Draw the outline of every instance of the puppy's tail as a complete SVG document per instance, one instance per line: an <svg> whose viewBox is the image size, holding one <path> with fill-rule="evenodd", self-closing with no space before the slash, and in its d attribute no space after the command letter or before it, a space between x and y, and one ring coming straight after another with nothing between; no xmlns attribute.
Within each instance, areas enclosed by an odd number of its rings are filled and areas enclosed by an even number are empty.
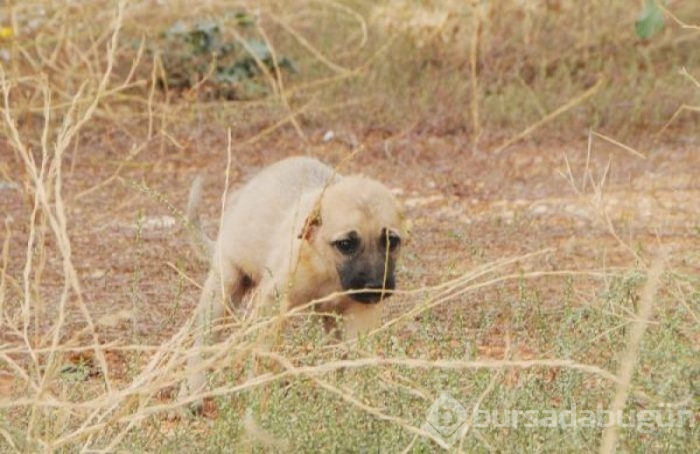
<svg viewBox="0 0 700 454"><path fill-rule="evenodd" d="M198 175L193 182L189 194L186 214L188 237L190 244L198 258L208 263L211 261L214 249L214 242L206 235L201 226L200 216L201 196L204 179L202 175Z"/></svg>

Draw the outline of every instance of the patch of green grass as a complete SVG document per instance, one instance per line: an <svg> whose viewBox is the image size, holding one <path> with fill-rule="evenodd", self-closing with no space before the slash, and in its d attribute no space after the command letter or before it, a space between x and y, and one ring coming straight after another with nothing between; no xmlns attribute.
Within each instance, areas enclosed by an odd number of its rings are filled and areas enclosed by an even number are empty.
<svg viewBox="0 0 700 454"><path fill-rule="evenodd" d="M602 427L586 427L586 421L572 426L574 420L563 411L572 410L579 421L591 411L597 419L612 399L614 384L601 376L565 367L548 367L488 369L468 367L456 370L395 364L343 369L295 377L219 399L219 417L208 425L206 436L179 431L166 439L164 446L185 446L206 452L217 452L243 445L261 453L270 440L283 441L289 452L369 452L400 451L410 446L409 452L433 452L439 446L428 437L418 436L405 426L420 428L425 421L426 410L442 392L448 392L471 412L480 400L478 417L474 426L459 443L463 451L497 450L508 451L515 449L554 451L588 450L599 443ZM615 371L618 353L625 344L626 328L635 303L631 296L639 287L641 275L635 270L612 280L608 288L601 287L596 301L563 303L559 310L545 310L541 294L531 281L519 281L515 292L502 291L502 299L475 311L481 316L473 319L450 306L422 312L413 333L397 327L361 341L357 349L342 355L323 342L321 331L310 326L289 338L285 353L298 365L314 366L343 358L349 360L377 357L467 361L485 359L474 346L505 339L497 337L484 338L494 327L510 328L511 359L523 354L522 345L529 345L535 358L567 358ZM624 415L651 410L662 410L661 423L673 422L666 413L665 403L675 403L679 409L692 410L697 392L698 365L693 344L676 329L687 322L661 300L658 314L645 339L633 389ZM629 452L648 449L684 449L698 442L698 428L687 425L667 428L641 423L621 429L620 448ZM243 425L247 411L268 439L252 438ZM526 413L512 414L516 411L536 413L540 427L529 427ZM558 282L564 296L574 283L570 278ZM541 427L551 423L552 412L556 412L556 427Z"/></svg>

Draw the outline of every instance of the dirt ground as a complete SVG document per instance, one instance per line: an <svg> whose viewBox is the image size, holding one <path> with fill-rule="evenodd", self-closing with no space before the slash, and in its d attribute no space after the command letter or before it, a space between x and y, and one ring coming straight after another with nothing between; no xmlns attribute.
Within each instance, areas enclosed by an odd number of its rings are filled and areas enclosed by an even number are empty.
<svg viewBox="0 0 700 454"><path fill-rule="evenodd" d="M340 170L345 173L363 173L387 183L405 204L412 235L406 247L400 286L411 288L435 284L485 262L551 247L546 260L548 268L577 270L633 265L635 257L623 244L651 252L657 244L671 245L681 251L698 248L700 223L700 143L696 139L672 145L652 145L635 153L597 140L588 157L586 136L577 142L547 145L519 144L497 155L473 151L468 137L439 137L407 135L398 138L366 137L362 141L366 148ZM154 147L126 164L114 150L119 148L119 138L83 147L65 163L63 196L66 202L73 257L92 317L97 320L116 311L125 311L123 319L99 325L101 341L157 344L178 328L193 309L205 266L193 259L180 227L179 214L167 206L183 209L190 183L196 172L206 175L205 216L210 234L215 234L227 159L224 133L200 143L165 152ZM324 142L321 131L311 136L306 147L291 133L282 133L254 145L232 151L230 186L235 188L264 165L303 152L335 164L350 152L350 145L339 140ZM3 217L10 229L9 276L20 277L24 262L30 201L17 186L6 184L2 187ZM53 290L60 292L58 255L48 255L44 281L57 280ZM76 306L63 338L85 324ZM21 162L4 146L2 156L9 169L21 169ZM675 264L691 272L700 272L698 260ZM402 310L399 297L389 302L390 313ZM615 238L602 216L607 212L619 238ZM44 307L47 323L52 322L56 307ZM56 300L49 286L44 286L46 304ZM595 186L604 178L601 194L596 195ZM5 332L3 341L12 342L12 334ZM568 164L574 185L566 178Z"/></svg>
<svg viewBox="0 0 700 454"><path fill-rule="evenodd" d="M658 245L671 246L671 268L692 275L700 275L700 171L699 141L695 138L683 143L653 145L633 152L595 140L588 155L586 136L572 143L540 145L520 143L497 155L472 150L469 137L440 137L408 134L397 137L367 136L360 141L366 147L340 169L344 173L363 173L385 182L404 203L412 231L399 270L399 288L410 290L440 283L495 260L546 250L534 264L523 262L522 269L586 271L636 266L637 252L649 257ZM131 161L124 161L125 139L117 134L81 148L65 160L63 195L66 205L74 266L78 270L83 296L102 344L157 346L174 334L193 312L206 267L192 255L179 222L191 180L197 172L206 175L204 215L208 232L215 235L227 159L225 134L212 132L178 148L149 147ZM234 189L264 165L291 155L306 153L335 165L351 152L351 145L339 139L323 141L324 130L311 135L306 145L292 131L278 133L253 145L231 149L230 186ZM6 312L20 326L20 314L16 302L25 259L31 201L17 185L4 182L1 191L3 217L9 232L8 275L12 278ZM36 347L48 345L58 311L56 303L64 285L55 239L47 234L41 305L30 336ZM470 298L437 308L445 318L455 311L476 316L500 301L498 290L485 290ZM85 318L72 296L60 336L66 346L88 340ZM478 341L478 351L482 356L498 358L503 352L506 326L497 327ZM106 349L113 380L123 381L133 360L121 351ZM546 308L557 311L562 287L541 282L538 288ZM386 318L409 310L418 300L410 296L396 296L387 302ZM22 166L17 157L3 145L2 158L13 176ZM7 329L0 333L0 341L8 345L23 345L19 330ZM578 287L577 302L585 305L596 290ZM520 346L521 354L532 357L542 354L535 346ZM3 392L11 392L12 374L1 373ZM67 366L86 359L74 354L64 358ZM22 364L29 359L15 356Z"/></svg>

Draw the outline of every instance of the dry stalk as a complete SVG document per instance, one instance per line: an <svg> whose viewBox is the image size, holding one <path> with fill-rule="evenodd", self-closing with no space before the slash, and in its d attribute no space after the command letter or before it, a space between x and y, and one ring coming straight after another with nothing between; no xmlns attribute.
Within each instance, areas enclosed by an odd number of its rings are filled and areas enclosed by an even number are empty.
<svg viewBox="0 0 700 454"><path fill-rule="evenodd" d="M590 169L591 158L593 150L593 136L598 137L621 148L634 156L643 159L647 159L644 154L618 141L600 133L590 130L588 138L586 162L585 166L581 179L581 183L580 187L575 183L577 182L567 156L564 154L564 161L566 168L566 172L559 172L569 183L571 187L577 195L583 197L586 189L587 183L591 185L592 195L590 203L591 207L610 234L618 244L630 253L637 261L642 262L642 258L637 251L620 237L607 209L605 203L604 190L612 160L611 156L598 181L594 180L593 172Z"/></svg>
<svg viewBox="0 0 700 454"><path fill-rule="evenodd" d="M598 92L603 86L605 82L605 78L601 74L595 84L577 97L570 100L558 108L548 114L533 124L529 126L513 137L507 140L497 147L494 151L495 154L499 154L507 148L517 142L528 136L542 126L550 122L564 113L588 99Z"/></svg>
<svg viewBox="0 0 700 454"><path fill-rule="evenodd" d="M620 364L615 380L617 384L615 394L609 408L615 415L624 409L629 395L631 383L635 368L639 361L641 341L653 312L655 298L660 284L661 276L668 258L668 251L662 248L658 252L649 270L646 283L641 294L637 318L632 320L625 351L621 355ZM618 422L606 427L603 431L603 436L599 453L604 454L615 453L619 429Z"/></svg>
<svg viewBox="0 0 700 454"><path fill-rule="evenodd" d="M10 220L5 218L4 222L5 238L2 245L2 266L0 270L0 327L4 324L2 320L5 313L5 302L7 298L6 289L8 277L7 270L9 263L9 250L11 235Z"/></svg>
<svg viewBox="0 0 700 454"><path fill-rule="evenodd" d="M272 42L263 28L257 20L256 22L256 30L263 40L266 46L269 50L272 61L272 72L268 67L259 57L257 53L251 48L249 42L237 31L235 27L230 29L230 31L239 44L246 50L248 54L254 61L257 67L261 72L275 95L280 101L282 105L288 113L287 119L292 125L300 138L305 139L306 137L299 123L296 118L297 113L294 112L289 103L289 94L285 89L281 71L278 62L278 57Z"/></svg>
<svg viewBox="0 0 700 454"><path fill-rule="evenodd" d="M271 16L271 20L276 23L296 40L303 47L320 62L336 73L341 75L344 74L352 73L353 71L337 64L333 62L305 38L301 33L296 30L285 21L283 19Z"/></svg>
<svg viewBox="0 0 700 454"><path fill-rule="evenodd" d="M479 41L481 36L482 18L483 12L480 0L472 1L471 7L472 21L472 34L470 44L469 60L470 70L470 79L471 97L470 101L472 128L472 146L475 151L478 147L478 142L481 135L481 127L479 111L479 96L478 73L479 45Z"/></svg>
<svg viewBox="0 0 700 454"><path fill-rule="evenodd" d="M23 337L27 353L32 361L37 375L34 379L27 374L21 374L35 393L39 401L50 393L50 385L56 373L61 350L60 342L66 318L69 301L74 300L79 307L93 341L94 352L103 374L107 391L112 389L107 363L97 337L92 317L84 302L77 272L73 265L65 206L62 195L64 155L82 127L93 117L99 103L108 91L108 86L115 60L125 3L120 1L113 24L107 34L106 66L100 76L92 94L86 94L89 82L84 82L73 96L57 130L52 130L52 90L46 77L40 76L22 82L34 84L39 90L43 99L42 113L44 122L40 139L41 149L41 161L37 164L34 154L18 130L10 100L13 85L20 82L9 81L4 71L0 69L0 78L4 100L3 118L8 131L10 143L23 162L31 183L31 191L34 197L34 204L29 223L29 234L24 272L24 299L22 303L23 325ZM34 333L39 334L42 311L40 305L39 292L29 287L33 281L37 289L40 283L42 263L46 256L42 251L39 255L39 266L34 268L35 256L34 246L37 236L40 240L44 234L44 224L48 226L55 237L62 262L63 288L57 302L58 314L49 333L50 347L41 360L36 350L43 342L36 338L30 339L30 312L34 314ZM27 443L50 446L51 442L43 439L39 422L45 406L39 402L30 405L30 413L26 429ZM54 142L50 144L50 136L55 133Z"/></svg>

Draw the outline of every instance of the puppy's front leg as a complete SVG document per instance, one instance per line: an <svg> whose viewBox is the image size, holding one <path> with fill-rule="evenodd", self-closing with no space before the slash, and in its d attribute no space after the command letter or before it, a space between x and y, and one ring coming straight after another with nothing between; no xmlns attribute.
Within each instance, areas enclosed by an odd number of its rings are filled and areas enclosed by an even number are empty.
<svg viewBox="0 0 700 454"><path fill-rule="evenodd" d="M268 277L262 281L259 287L260 289L254 304L255 318L262 319L272 318L272 322L269 326L264 328L259 337L261 344L267 348L279 346L280 341L280 337L284 327L286 314L289 308L288 296L286 291L285 284L279 282L272 277Z"/></svg>

